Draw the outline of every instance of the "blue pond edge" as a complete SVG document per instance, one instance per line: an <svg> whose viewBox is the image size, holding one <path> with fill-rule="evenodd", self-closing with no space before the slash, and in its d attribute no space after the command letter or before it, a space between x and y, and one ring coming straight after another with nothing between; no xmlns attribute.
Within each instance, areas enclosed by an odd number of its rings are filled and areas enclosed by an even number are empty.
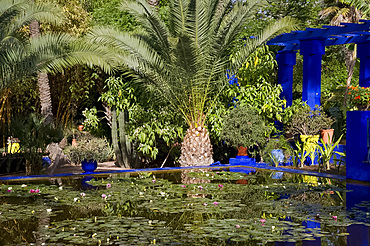
<svg viewBox="0 0 370 246"><path fill-rule="evenodd" d="M214 169L227 168L231 171L236 172L243 172L248 173L255 170L252 169L264 169L274 171L294 173L298 174L316 176L321 177L338 179L345 180L346 178L345 176L330 174L307 171L302 170L279 167L272 167L265 163L256 163L253 158L239 158L230 158L230 164L220 164L220 162L213 163L209 166L200 166L178 167L149 168L137 169L114 170L110 171L98 172L91 172L87 173L83 172L79 173L65 173L50 175L41 175L19 176L14 176L0 177L0 181L21 180L31 179L46 178L70 177L73 176L100 175L110 174L129 173L143 172L164 171L180 170L195 169Z"/></svg>

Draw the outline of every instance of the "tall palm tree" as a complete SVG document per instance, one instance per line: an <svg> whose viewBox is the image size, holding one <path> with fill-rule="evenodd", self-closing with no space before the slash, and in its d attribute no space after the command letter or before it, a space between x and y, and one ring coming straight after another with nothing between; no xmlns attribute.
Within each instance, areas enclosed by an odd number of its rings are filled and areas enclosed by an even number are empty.
<svg viewBox="0 0 370 246"><path fill-rule="evenodd" d="M205 121L217 97L226 86L225 71L229 64L230 50L247 20L251 19L263 6L265 2L254 0L243 1L197 0L171 0L169 12L169 26L160 18L157 12L144 0L122 2L122 9L128 10L141 24L142 28L135 33L122 33L116 30L108 28L95 28L90 34L91 40L97 43L103 44L122 56L123 63L137 73L141 79L172 105L174 109L180 112L189 127L183 140L179 162L183 166L208 165L213 162L213 152ZM287 18L277 22L255 38L249 39L244 47L238 53L234 63L236 67L240 66L248 55L271 37L292 26L293 21Z"/></svg>
<svg viewBox="0 0 370 246"><path fill-rule="evenodd" d="M24 30L26 26L35 20L44 20L50 22L58 22L61 18L58 10L55 6L43 3L32 3L27 0L2 0L0 3L0 90L9 84L29 76L33 76L38 72L61 72L65 67L72 66L76 64L86 64L92 66L100 66L104 71L109 72L116 66L114 57L108 54L105 47L100 47L94 44L90 44L85 41L66 34L53 34L39 35L39 37L31 42L27 34Z"/></svg>

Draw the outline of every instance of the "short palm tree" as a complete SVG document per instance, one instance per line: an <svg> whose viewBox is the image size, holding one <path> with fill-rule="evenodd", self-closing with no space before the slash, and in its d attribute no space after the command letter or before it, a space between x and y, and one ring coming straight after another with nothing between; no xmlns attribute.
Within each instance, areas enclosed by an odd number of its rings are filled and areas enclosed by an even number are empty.
<svg viewBox="0 0 370 246"><path fill-rule="evenodd" d="M162 98L167 100L173 107L181 113L189 127L183 140L179 162L182 166L209 165L213 162L213 151L208 132L205 124L206 118L216 99L227 83L225 73L226 69L229 65L229 58L230 52L239 34L244 27L247 20L251 19L266 3L262 1L252 0L245 1L195 0L174 0L170 2L168 25L160 18L156 10L150 6L145 0L123 2L122 9L131 12L141 24L142 28L133 34L120 32L109 28L95 28L90 34L91 40L111 48L117 54L122 55L122 60L125 65L137 72L141 79L151 86ZM264 32L252 39L247 40L246 45L238 52L234 65L239 67L248 55L272 36L292 26L292 19L283 19L266 28Z"/></svg>

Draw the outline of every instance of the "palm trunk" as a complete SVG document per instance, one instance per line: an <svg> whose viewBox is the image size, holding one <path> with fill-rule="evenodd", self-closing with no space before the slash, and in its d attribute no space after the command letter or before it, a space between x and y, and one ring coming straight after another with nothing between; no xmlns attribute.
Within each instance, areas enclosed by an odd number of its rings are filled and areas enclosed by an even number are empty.
<svg viewBox="0 0 370 246"><path fill-rule="evenodd" d="M213 163L213 150L207 129L199 126L198 128L192 127L188 129L181 146L181 153L179 161L181 166L202 166L209 165Z"/></svg>
<svg viewBox="0 0 370 246"><path fill-rule="evenodd" d="M49 82L48 75L45 73L38 72L38 83L39 93L41 108L41 113L45 119L45 124L50 124L53 120L52 104L51 97ZM40 34L39 22L37 21L32 21L29 26L30 30L30 35L31 39L39 38Z"/></svg>
<svg viewBox="0 0 370 246"><path fill-rule="evenodd" d="M357 54L356 56L357 51L356 50L357 46L355 43L354 49L353 51L349 50L346 47L346 59L347 75L346 88L344 98L344 106L346 106L348 93L348 89L351 84L351 80L353 76L354 68L356 62Z"/></svg>

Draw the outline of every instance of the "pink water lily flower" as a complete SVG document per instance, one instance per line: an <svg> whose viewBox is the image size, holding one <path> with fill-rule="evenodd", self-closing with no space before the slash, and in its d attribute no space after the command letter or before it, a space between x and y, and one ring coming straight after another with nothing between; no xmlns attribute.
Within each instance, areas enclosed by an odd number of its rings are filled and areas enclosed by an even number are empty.
<svg viewBox="0 0 370 246"><path fill-rule="evenodd" d="M186 188L186 185L181 185L182 188Z"/></svg>
<svg viewBox="0 0 370 246"><path fill-rule="evenodd" d="M107 189L111 188L111 184L109 183L107 183L106 187Z"/></svg>
<svg viewBox="0 0 370 246"><path fill-rule="evenodd" d="M217 202L212 203L217 206L218 205L220 204Z"/></svg>
<svg viewBox="0 0 370 246"><path fill-rule="evenodd" d="M35 193L35 190L34 189L30 189L29 193Z"/></svg>
<svg viewBox="0 0 370 246"><path fill-rule="evenodd" d="M333 220L337 221L337 216L332 216Z"/></svg>
<svg viewBox="0 0 370 246"><path fill-rule="evenodd" d="M219 184L218 187L221 188L224 186L221 184Z"/></svg>
<svg viewBox="0 0 370 246"><path fill-rule="evenodd" d="M39 193L40 191L41 190L37 189L36 188L35 193Z"/></svg>
<svg viewBox="0 0 370 246"><path fill-rule="evenodd" d="M82 192L82 193L79 194L83 197L87 196L86 195L86 194Z"/></svg>
<svg viewBox="0 0 370 246"><path fill-rule="evenodd" d="M240 225L238 224L234 227L239 228L240 228Z"/></svg>
<svg viewBox="0 0 370 246"><path fill-rule="evenodd" d="M157 181L154 179L151 181L154 183Z"/></svg>
<svg viewBox="0 0 370 246"><path fill-rule="evenodd" d="M266 219L260 219L260 220L262 224L263 226L266 221Z"/></svg>
<svg viewBox="0 0 370 246"><path fill-rule="evenodd" d="M206 206L209 204L205 203L202 205Z"/></svg>
<svg viewBox="0 0 370 246"><path fill-rule="evenodd" d="M107 198L107 195L106 194L102 194L102 198L105 199Z"/></svg>
<svg viewBox="0 0 370 246"><path fill-rule="evenodd" d="M201 191L203 188L202 186L198 186L198 187Z"/></svg>

